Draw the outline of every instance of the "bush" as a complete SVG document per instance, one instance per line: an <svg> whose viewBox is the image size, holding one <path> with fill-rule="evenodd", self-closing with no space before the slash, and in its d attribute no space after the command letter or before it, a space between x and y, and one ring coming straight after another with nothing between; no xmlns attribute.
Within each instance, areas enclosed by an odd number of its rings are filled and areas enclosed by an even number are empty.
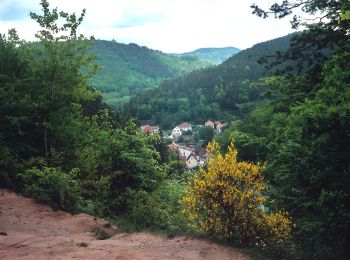
<svg viewBox="0 0 350 260"><path fill-rule="evenodd" d="M78 183L74 178L77 170L73 170L69 173L65 173L58 168L43 167L41 170L35 167L28 170L23 174L20 174L23 184L23 191L25 195L32 197L41 201L49 203L53 207L57 209L61 209L71 211L77 210L81 198L80 187Z"/></svg>
<svg viewBox="0 0 350 260"><path fill-rule="evenodd" d="M187 233L192 233L195 229L194 223L188 221L188 215L183 212L183 205L180 200L184 196L187 187L186 180L180 180L174 179L170 180L164 181L157 191L154 193L158 200L163 202L163 205L166 205L166 210L169 216L168 222L165 231L170 235L182 234Z"/></svg>
<svg viewBox="0 0 350 260"><path fill-rule="evenodd" d="M168 180L161 183L159 189L152 193L148 193L144 191L139 191L133 194L128 201L129 210L127 215L136 229L149 229L159 231L163 231L170 235L188 232L193 230L193 224L188 221L187 215L182 212L183 206L180 202L180 199L184 196L185 190L185 186L182 181L174 180Z"/></svg>
<svg viewBox="0 0 350 260"><path fill-rule="evenodd" d="M249 245L259 245L264 247L269 244L279 243L288 237L291 229L291 222L284 212L267 212L263 205L266 199L262 193L265 188L263 177L261 173L263 167L258 164L257 165L245 162L237 162L237 153L232 144L228 149L228 153L224 156L218 153L218 143L209 143L208 148L211 159L206 170L202 169L195 175L193 183L183 200L186 205L189 215L190 220L195 220L200 229L206 232L227 240L236 245L244 246Z"/></svg>
<svg viewBox="0 0 350 260"><path fill-rule="evenodd" d="M169 215L166 209L166 205L162 202L158 200L153 196L145 191L137 191L129 200L129 216L132 222L139 228L143 229L148 228L165 229L169 221Z"/></svg>

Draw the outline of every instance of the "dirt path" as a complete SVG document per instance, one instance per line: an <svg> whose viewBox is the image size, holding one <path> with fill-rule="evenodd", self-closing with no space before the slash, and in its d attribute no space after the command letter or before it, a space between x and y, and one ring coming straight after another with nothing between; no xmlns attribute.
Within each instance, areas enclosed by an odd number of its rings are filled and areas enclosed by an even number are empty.
<svg viewBox="0 0 350 260"><path fill-rule="evenodd" d="M117 233L115 227L110 227L102 220L97 220L86 214L73 215L59 211L53 211L50 207L36 202L31 199L25 198L8 191L4 191L2 196L0 190L0 233L0 259L33 259L37 260L46 259L168 259L213 259L217 260L232 259L249 259L248 257L230 248L224 247L205 240L182 237L169 238L143 233L125 234L117 234L106 240L97 240L92 236L91 229L98 227L109 233Z"/></svg>

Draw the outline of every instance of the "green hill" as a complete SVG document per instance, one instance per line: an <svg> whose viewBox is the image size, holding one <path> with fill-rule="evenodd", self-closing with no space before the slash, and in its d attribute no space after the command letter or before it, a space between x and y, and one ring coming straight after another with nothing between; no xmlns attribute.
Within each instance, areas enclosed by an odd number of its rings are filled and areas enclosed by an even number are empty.
<svg viewBox="0 0 350 260"><path fill-rule="evenodd" d="M202 123L209 118L213 119L232 120L253 109L256 103L259 99L259 93L257 89L250 88L250 84L266 74L265 67L257 62L260 57L273 55L278 51L286 50L289 46L293 34L255 45L251 48L242 51L232 57L223 63L214 67L198 70L176 79L163 82L159 88L142 92L131 99L129 103L124 106L124 113L128 113L142 121L156 124L160 124L164 128L170 128L182 121L190 121L196 123Z"/></svg>
<svg viewBox="0 0 350 260"><path fill-rule="evenodd" d="M240 51L240 49L233 47L225 47L221 48L201 48L194 51L190 52L183 53L178 55L182 57L196 57L202 60L210 62L215 64L219 64L236 54Z"/></svg>
<svg viewBox="0 0 350 260"><path fill-rule="evenodd" d="M157 86L165 79L169 79L184 75L196 69L207 67L210 63L202 61L195 57L177 57L136 45L137 44L123 44L112 41L96 40L90 50L97 55L96 63L102 68L92 80L93 87L101 91L104 98L107 103L113 106L118 106L140 91L149 88L153 88Z"/></svg>

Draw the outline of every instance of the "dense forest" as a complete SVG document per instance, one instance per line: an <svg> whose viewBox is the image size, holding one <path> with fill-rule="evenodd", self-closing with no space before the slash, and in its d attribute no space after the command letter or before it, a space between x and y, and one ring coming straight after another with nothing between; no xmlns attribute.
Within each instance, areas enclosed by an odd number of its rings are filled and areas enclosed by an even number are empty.
<svg viewBox="0 0 350 260"><path fill-rule="evenodd" d="M290 35L256 45L235 55L223 63L215 67L198 70L176 79L163 82L159 88L141 92L131 99L124 107L124 113L128 113L142 121L158 124L162 127L167 129L175 126L184 120L201 124L209 119L221 120L228 121L233 120L252 109L260 98L258 89L249 87L250 85L264 75L268 75L270 72L266 71L264 64L259 64L258 60L263 57L274 55L278 51L286 51L290 45L290 41L293 35Z"/></svg>
<svg viewBox="0 0 350 260"><path fill-rule="evenodd" d="M178 57L153 50L133 44L123 44L112 41L94 40L91 47L91 52L96 55L95 64L99 65L99 69L96 74L92 77L91 82L94 88L101 92L105 102L113 107L120 108L121 104L129 100L130 97L145 89L159 86L160 82L166 79L171 79L188 73L194 70L210 66L212 64L195 57Z"/></svg>
<svg viewBox="0 0 350 260"><path fill-rule="evenodd" d="M177 54L173 54L181 57L196 57L202 60L210 62L214 64L219 64L236 54L240 51L240 49L233 47L225 47L221 48L201 48L194 51Z"/></svg>
<svg viewBox="0 0 350 260"><path fill-rule="evenodd" d="M30 13L31 18L41 26L35 44L21 40L13 29L0 37L0 187L4 187L48 203L55 208L73 212L85 212L98 217L104 217L130 231L139 230L160 231L172 236L176 234L200 234L235 246L256 248L274 259L350 259L350 5L348 1L285 1L273 5L267 10L252 4L253 14L266 18L272 16L283 18L293 13L294 9L302 6L305 13L322 12L322 17L312 21L295 16L292 20L292 27L306 26L303 32L260 44L237 54L219 66L193 72L178 79L163 82L159 89L146 91L137 95L125 107L126 112L136 116L141 120L157 122L168 128L180 120L200 121L209 118L235 120L224 132L207 145L208 161L204 167L192 172L186 170L183 163L165 145L161 135L143 134L132 119L125 120L104 103L100 94L91 87L91 79L97 71L90 51L92 41L76 33L85 16L85 9L79 16L50 8L48 0L41 0L42 14Z"/></svg>

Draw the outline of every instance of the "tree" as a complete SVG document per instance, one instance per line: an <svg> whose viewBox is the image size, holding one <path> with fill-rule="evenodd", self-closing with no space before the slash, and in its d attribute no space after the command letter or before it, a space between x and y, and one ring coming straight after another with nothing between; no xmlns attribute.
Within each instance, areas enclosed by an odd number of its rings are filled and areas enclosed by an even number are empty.
<svg viewBox="0 0 350 260"><path fill-rule="evenodd" d="M349 157L344 155L349 153L349 126L345 118L349 118L349 77L350 25L347 15L350 8L349 1L304 0L306 1L286 1L271 6L268 12L253 4L254 13L265 18L271 13L280 18L287 16L298 6L306 13L322 15L308 23L300 17L294 17L293 22L294 27L304 24L308 29L296 38L289 51L279 57L279 62L288 62L291 70L298 65L301 69L297 74L280 77L272 77L265 79L266 86L270 87L273 100L270 104L273 114L269 124L267 161L269 160L268 171L272 173L268 178L269 182L274 188L270 196L276 200L275 208L286 208L295 221L296 227L293 237L301 258L306 259L350 259L350 222Z"/></svg>
<svg viewBox="0 0 350 260"><path fill-rule="evenodd" d="M18 182L17 181L15 172L18 170L18 164L19 158L28 158L30 153L36 153L35 148L31 145L36 142L35 134L33 134L33 124L32 122L34 117L32 112L35 108L31 101L30 96L25 91L28 87L28 82L29 66L30 62L29 55L30 50L24 41L20 41L15 30L11 29L6 37L5 35L0 35L0 154L2 155L0 161L0 183L7 186L12 185L16 187Z"/></svg>
<svg viewBox="0 0 350 260"><path fill-rule="evenodd" d="M264 206L266 199L262 192L267 188L264 183L264 179L262 174L263 166L250 163L237 161L237 152L232 144L228 147L228 151L223 157L218 151L219 147L217 143L213 142L208 145L208 151L210 159L207 169L201 168L196 174L192 184L183 200L189 213L190 220L194 220L198 225L201 230L211 233L228 240L237 245L263 245L271 241L280 242L287 238L291 230L291 221L284 212L280 211L276 212L271 212Z"/></svg>
<svg viewBox="0 0 350 260"><path fill-rule="evenodd" d="M56 130L60 124L60 130L64 129L62 122L66 125L69 116L80 112L79 102L89 100L93 100L97 95L91 91L88 83L88 79L94 72L94 68L91 64L92 57L88 52L88 41L83 35L77 36L77 30L85 15L85 10L82 11L80 17L55 9L50 10L48 0L42 0L41 3L43 14L30 13L30 17L38 23L42 28L36 35L39 42L33 45L31 68L31 87L28 91L32 98L32 102L36 104L37 121L38 127L42 129L42 140L43 154L48 158L50 148L58 144L53 141L57 136Z"/></svg>
<svg viewBox="0 0 350 260"><path fill-rule="evenodd" d="M275 114L274 118L270 124L270 129L267 159L269 163L268 169L272 174L269 178L270 183L274 188L271 196L276 199L276 206L286 208L291 214L297 225L294 236L303 258L342 258L347 259L349 254L350 224L349 219L350 213L349 152L350 143L349 122L350 112L349 107L350 57L349 53L334 55L323 67L323 81L312 94L302 102L298 101L289 106L287 110ZM306 80L294 81L296 89L309 84ZM292 94L288 94L274 105L275 109L285 105L284 99Z"/></svg>
<svg viewBox="0 0 350 260"><path fill-rule="evenodd" d="M206 127L200 128L198 131L199 136L201 140L203 140L206 145L208 143L213 139L214 135L214 129L212 127L208 126Z"/></svg>
<svg viewBox="0 0 350 260"><path fill-rule="evenodd" d="M273 14L277 18L283 18L292 14L296 9L300 9L309 16L304 18L295 14L291 22L293 28L297 28L300 26L305 26L306 30L295 37L291 44L291 48L287 51L283 53L280 52L272 56L272 59L267 59L271 65L281 64L289 60L289 62L282 72L286 74L291 74L291 72L297 72L308 71L313 74L313 78L317 79L322 68L322 64L330 57L330 53L335 53L340 51L349 50L350 34L350 20L345 18L350 9L350 5L349 1L345 0L327 1L329 0L285 0L280 3L276 3L270 6L268 10L261 8L256 4L252 4L253 13L261 17L266 18Z"/></svg>

